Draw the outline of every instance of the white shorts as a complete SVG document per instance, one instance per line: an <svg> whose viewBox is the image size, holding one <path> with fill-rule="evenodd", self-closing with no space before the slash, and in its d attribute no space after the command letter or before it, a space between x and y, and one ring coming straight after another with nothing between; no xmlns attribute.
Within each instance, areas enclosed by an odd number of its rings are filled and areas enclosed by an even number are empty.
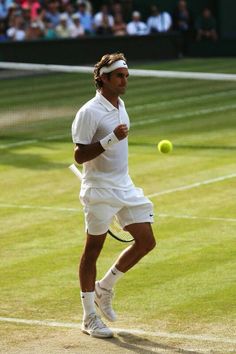
<svg viewBox="0 0 236 354"><path fill-rule="evenodd" d="M145 197L141 188L132 187L131 189L123 191L123 190L114 189L94 188L82 189L80 193L80 199L84 208L85 218L85 228L88 233L92 235L100 235L107 232L115 214L122 228L130 224L148 222L153 223L153 219L154 215L152 202L146 197Z"/></svg>

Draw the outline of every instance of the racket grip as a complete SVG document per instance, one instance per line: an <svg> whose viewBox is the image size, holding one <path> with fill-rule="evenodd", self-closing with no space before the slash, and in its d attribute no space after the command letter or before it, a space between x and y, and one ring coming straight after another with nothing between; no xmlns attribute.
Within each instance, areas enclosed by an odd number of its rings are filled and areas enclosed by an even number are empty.
<svg viewBox="0 0 236 354"><path fill-rule="evenodd" d="M80 171L76 166L75 164L71 164L69 167L70 170L81 180L82 180L82 175Z"/></svg>

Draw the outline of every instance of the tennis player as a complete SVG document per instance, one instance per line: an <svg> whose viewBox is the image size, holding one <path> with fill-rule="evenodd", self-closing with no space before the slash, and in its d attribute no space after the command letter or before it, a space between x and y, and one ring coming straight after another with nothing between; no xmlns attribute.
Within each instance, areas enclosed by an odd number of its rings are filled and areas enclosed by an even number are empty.
<svg viewBox="0 0 236 354"><path fill-rule="evenodd" d="M153 220L153 206L149 199L144 196L142 189L135 187L128 173L128 136L130 124L123 100L119 96L125 93L129 74L126 60L123 53L105 54L95 66L94 71L94 79L97 90L95 97L90 100L81 107L76 116L72 125L72 137L75 144L74 157L76 162L83 165L83 175L80 194L80 198L84 208L85 217L86 239L84 250L79 264L79 274L82 304L84 312L82 326L82 331L94 337L112 337L113 333L96 313L95 303L100 310L103 316L110 321L115 321L117 317L112 307L113 288L117 281L143 257L156 246L151 224ZM101 280L96 281L96 263L101 251L111 222L115 214L121 226L133 236L135 242L123 251Z"/></svg>

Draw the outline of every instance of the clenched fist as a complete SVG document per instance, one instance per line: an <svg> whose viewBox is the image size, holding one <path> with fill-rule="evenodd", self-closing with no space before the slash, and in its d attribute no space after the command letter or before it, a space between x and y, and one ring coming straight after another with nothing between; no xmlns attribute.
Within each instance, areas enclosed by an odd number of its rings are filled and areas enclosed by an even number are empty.
<svg viewBox="0 0 236 354"><path fill-rule="evenodd" d="M121 140L127 137L128 135L128 126L125 124L121 124L119 125L114 129L114 133L119 140Z"/></svg>

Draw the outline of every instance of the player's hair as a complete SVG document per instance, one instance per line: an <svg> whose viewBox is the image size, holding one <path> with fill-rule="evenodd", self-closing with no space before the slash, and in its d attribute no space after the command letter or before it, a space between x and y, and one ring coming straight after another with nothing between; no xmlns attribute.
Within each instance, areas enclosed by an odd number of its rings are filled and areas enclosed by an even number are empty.
<svg viewBox="0 0 236 354"><path fill-rule="evenodd" d="M103 83L100 77L100 69L105 66L109 66L113 64L115 62L119 60L124 60L125 62L127 61L123 53L114 53L110 54L107 54L102 57L100 61L95 64L94 71L94 79L95 85L99 90L103 85ZM105 74L109 76L112 73L109 73Z"/></svg>

